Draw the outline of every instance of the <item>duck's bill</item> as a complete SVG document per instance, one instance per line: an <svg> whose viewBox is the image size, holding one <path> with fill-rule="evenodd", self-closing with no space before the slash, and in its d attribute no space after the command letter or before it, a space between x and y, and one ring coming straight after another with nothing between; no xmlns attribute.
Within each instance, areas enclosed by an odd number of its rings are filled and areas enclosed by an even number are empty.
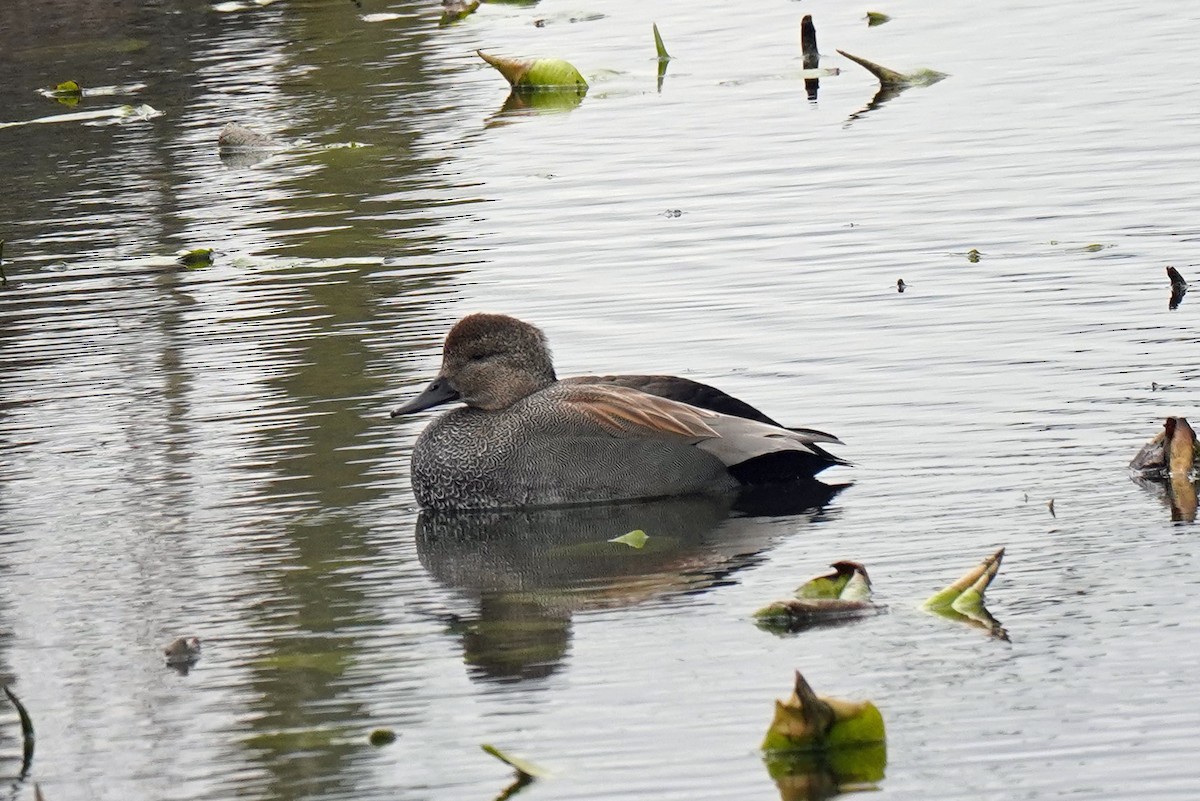
<svg viewBox="0 0 1200 801"><path fill-rule="evenodd" d="M391 417L403 416L435 407L442 404L458 400L461 395L446 380L439 378L432 382L416 397L407 403L397 408L391 412Z"/></svg>

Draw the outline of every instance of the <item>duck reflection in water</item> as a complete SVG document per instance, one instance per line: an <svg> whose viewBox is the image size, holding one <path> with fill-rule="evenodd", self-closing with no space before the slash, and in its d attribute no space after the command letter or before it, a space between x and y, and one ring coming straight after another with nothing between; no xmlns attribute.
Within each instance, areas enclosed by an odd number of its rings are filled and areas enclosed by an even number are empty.
<svg viewBox="0 0 1200 801"><path fill-rule="evenodd" d="M740 506L732 497L698 496L641 503L468 513L424 511L417 520L416 541L421 564L435 580L457 591L477 607L474 614L455 618L450 630L459 636L473 679L507 682L546 677L561 667L570 644L572 617L576 612L630 606L653 598L685 592L700 592L729 581L737 571L761 559L780 529L761 525L744 514L758 510L753 499ZM789 533L824 518L823 508L843 487L811 481L803 498L793 493L788 496L793 514L804 504L806 512L788 525ZM640 550L611 540L638 528L649 536Z"/></svg>

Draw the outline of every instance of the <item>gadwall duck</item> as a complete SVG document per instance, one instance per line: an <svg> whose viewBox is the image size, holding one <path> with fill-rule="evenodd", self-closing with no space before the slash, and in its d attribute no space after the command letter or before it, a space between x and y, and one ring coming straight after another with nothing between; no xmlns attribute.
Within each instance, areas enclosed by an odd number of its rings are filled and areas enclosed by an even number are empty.
<svg viewBox="0 0 1200 801"><path fill-rule="evenodd" d="M544 334L535 326L502 314L473 314L460 320L447 335L439 375L415 398L392 412L396 418L457 400L467 404L437 417L419 436L412 453L411 481L419 505L431 509L478 509L521 508L737 492L740 486L806 481L828 466L847 463L816 445L841 442L835 437L815 430L785 428L751 406L715 388L680 377L631 375L557 378Z"/></svg>

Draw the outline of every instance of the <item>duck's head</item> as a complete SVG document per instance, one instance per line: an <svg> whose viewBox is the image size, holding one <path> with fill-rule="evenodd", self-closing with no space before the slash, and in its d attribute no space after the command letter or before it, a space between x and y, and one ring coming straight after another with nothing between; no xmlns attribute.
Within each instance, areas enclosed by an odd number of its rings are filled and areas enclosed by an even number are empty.
<svg viewBox="0 0 1200 801"><path fill-rule="evenodd" d="M401 416L459 400L474 408L491 411L503 409L555 382L556 378L549 349L543 332L534 326L507 315L476 313L463 318L449 331L444 345L442 365L437 377L415 398L392 412L391 417Z"/></svg>

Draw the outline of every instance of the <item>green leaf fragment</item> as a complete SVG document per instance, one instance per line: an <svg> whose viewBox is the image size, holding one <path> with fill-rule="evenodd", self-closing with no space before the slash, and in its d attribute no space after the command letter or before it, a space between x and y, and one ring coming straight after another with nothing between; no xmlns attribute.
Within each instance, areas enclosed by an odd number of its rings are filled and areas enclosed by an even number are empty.
<svg viewBox="0 0 1200 801"><path fill-rule="evenodd" d="M533 779L538 778L547 778L551 775L548 771L533 763L506 753L490 744L481 744L482 750L498 759L516 770L519 775Z"/></svg>
<svg viewBox="0 0 1200 801"><path fill-rule="evenodd" d="M624 535L610 539L608 542L618 543L623 544L635 549L642 549L649 538L644 531L639 529L631 531Z"/></svg>
<svg viewBox="0 0 1200 801"><path fill-rule="evenodd" d="M952 608L955 601L969 589L974 590L979 596L981 601L985 591L998 572L1005 552L1005 548L1000 548L953 583L931 597L924 603L923 608L931 611Z"/></svg>
<svg viewBox="0 0 1200 801"><path fill-rule="evenodd" d="M947 75L933 70L925 69L906 74L891 69L839 49L835 52L863 67L873 74L880 82L881 86L891 88L900 88L918 85L929 85L944 79Z"/></svg>
<svg viewBox="0 0 1200 801"><path fill-rule="evenodd" d="M656 23L652 23L652 27L657 57L660 62L665 61L669 61L671 57L667 51Z"/></svg>
<svg viewBox="0 0 1200 801"><path fill-rule="evenodd" d="M969 262L973 263L977 263L980 261L982 254L978 249L973 248L967 252L966 256Z"/></svg>
<svg viewBox="0 0 1200 801"><path fill-rule="evenodd" d="M573 65L563 59L517 59L490 55L478 49L477 54L501 73L514 89L587 92L588 83Z"/></svg>
<svg viewBox="0 0 1200 801"><path fill-rule="evenodd" d="M868 26L871 27L881 25L891 20L891 18L886 14L879 12L868 11L866 15Z"/></svg>
<svg viewBox="0 0 1200 801"><path fill-rule="evenodd" d="M73 80L69 80L57 84L54 90L55 96L67 96L72 95L77 96L82 95L83 91L79 84Z"/></svg>
<svg viewBox="0 0 1200 801"><path fill-rule="evenodd" d="M198 248L188 251L180 251L177 255L177 261L184 266L190 269L196 269L210 266L213 262L213 250L210 248Z"/></svg>
<svg viewBox="0 0 1200 801"><path fill-rule="evenodd" d="M767 752L818 752L885 742L885 731L882 715L874 704L868 701L858 702L818 697L802 675L797 670L793 692L786 701L776 701L774 718L760 747Z"/></svg>
<svg viewBox="0 0 1200 801"><path fill-rule="evenodd" d="M480 5L480 0L452 0L449 2L443 2L442 7L442 12L440 20L440 25L448 25L466 18L476 11Z"/></svg>

